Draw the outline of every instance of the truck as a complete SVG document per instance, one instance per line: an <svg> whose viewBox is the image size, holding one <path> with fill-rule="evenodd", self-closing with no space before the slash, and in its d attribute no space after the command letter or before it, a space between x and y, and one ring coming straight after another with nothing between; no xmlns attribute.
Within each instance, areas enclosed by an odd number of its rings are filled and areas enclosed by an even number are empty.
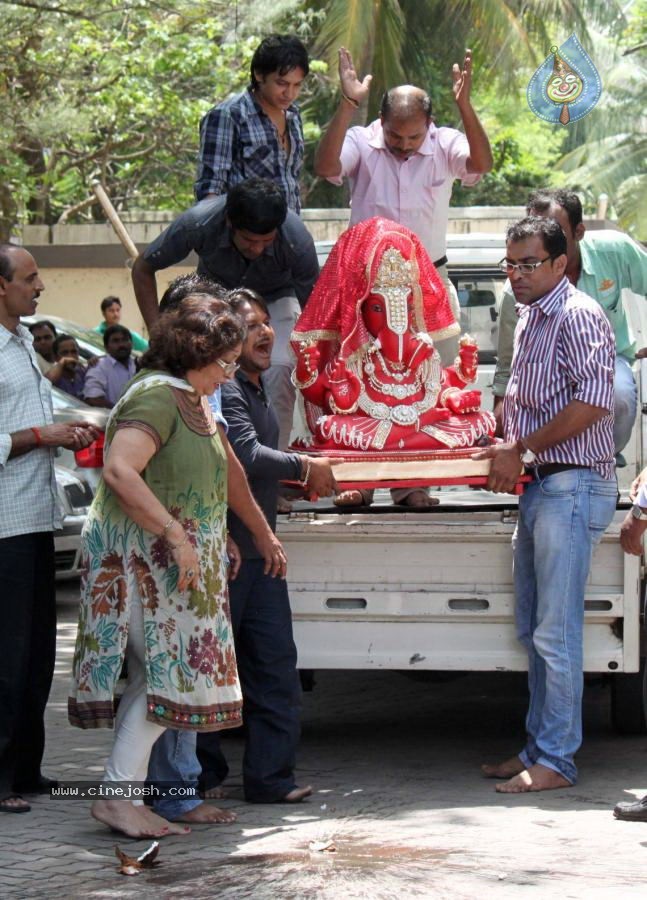
<svg viewBox="0 0 647 900"><path fill-rule="evenodd" d="M377 502L369 508L339 509L326 500L314 506L296 503L290 515L280 515L277 532L288 554L288 579L300 670L385 669L410 673L523 671L527 666L526 653L515 638L511 543L518 512L517 497L455 487L433 488L441 503L425 511L393 507L387 491L376 492ZM644 559L624 554L619 542L619 529L630 505L629 487L645 463L647 396L647 360L636 360L635 371L639 394L638 419L628 446L622 451L627 465L618 469L619 497L616 513L594 555L585 598L584 672L609 679L613 725L622 733L643 733L646 729L645 704L647 693L644 632ZM448 236L449 271L460 301L462 331L477 337L480 354L478 388L482 391L484 408L491 408L499 313L506 276L495 265L506 254L503 235L472 234ZM647 320L643 298L626 291L624 298L638 347L647 346ZM319 244L321 261L331 247Z"/></svg>

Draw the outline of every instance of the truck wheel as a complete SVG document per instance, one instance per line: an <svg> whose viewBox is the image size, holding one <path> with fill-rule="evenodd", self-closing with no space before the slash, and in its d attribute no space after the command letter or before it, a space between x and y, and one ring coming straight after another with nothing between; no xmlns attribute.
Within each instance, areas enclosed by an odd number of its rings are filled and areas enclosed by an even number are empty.
<svg viewBox="0 0 647 900"><path fill-rule="evenodd" d="M646 702L647 698L647 678L646 659L642 658L639 673L611 675L611 703L612 721L615 728L620 734L643 734L647 732Z"/></svg>

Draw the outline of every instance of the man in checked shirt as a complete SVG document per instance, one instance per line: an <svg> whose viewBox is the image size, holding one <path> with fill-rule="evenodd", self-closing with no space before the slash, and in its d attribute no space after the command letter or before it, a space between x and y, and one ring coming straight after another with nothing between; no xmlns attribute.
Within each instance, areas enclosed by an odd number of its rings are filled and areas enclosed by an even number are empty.
<svg viewBox="0 0 647 900"><path fill-rule="evenodd" d="M575 288L565 276L567 241L561 226L551 218L528 217L513 225L507 232L507 253L500 266L509 276L519 315L510 375L503 406L504 442L474 455L474 459L492 459L488 487L495 492L511 492L523 465L533 478L520 498L518 523L513 538L513 566L517 636L528 652L529 708L526 720L527 741L523 751L500 764L482 766L485 777L507 779L495 787L502 794L570 787L578 779L574 756L581 743L582 658L584 594L592 552L614 514L617 497L613 435L614 334L598 302Z"/></svg>
<svg viewBox="0 0 647 900"><path fill-rule="evenodd" d="M54 671L56 635L54 530L62 526L54 469L54 453L57 446L79 451L97 438L99 433L89 422L53 423L51 383L41 374L33 347L33 336L20 321L23 316L34 316L44 286L34 258L22 247L0 242L0 614L3 622L0 632L0 813L28 813L31 807L21 794L48 792L57 782L42 775L41 766L45 743L44 714Z"/></svg>
<svg viewBox="0 0 647 900"><path fill-rule="evenodd" d="M300 210L299 178L304 156L303 128L298 107L295 103L309 70L308 51L296 36L274 34L265 38L255 50L250 67L250 85L246 90L213 107L203 118L200 125L200 149L195 193L197 201L225 194L231 187L251 177L269 178L283 189L289 208L298 214Z"/></svg>

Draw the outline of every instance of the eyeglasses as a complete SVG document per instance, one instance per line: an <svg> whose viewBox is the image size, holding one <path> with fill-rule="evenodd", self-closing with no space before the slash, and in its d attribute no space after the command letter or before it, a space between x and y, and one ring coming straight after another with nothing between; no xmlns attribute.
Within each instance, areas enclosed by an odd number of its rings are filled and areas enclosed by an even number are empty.
<svg viewBox="0 0 647 900"><path fill-rule="evenodd" d="M215 361L222 369L224 373L227 377L233 376L239 368L239 363L235 362L228 362L221 359L216 359Z"/></svg>
<svg viewBox="0 0 647 900"><path fill-rule="evenodd" d="M517 264L511 263L506 259L503 259L497 264L499 269L504 273L509 274L516 270L521 274L531 274L544 263L554 258L550 256L544 259L534 263L521 263Z"/></svg>

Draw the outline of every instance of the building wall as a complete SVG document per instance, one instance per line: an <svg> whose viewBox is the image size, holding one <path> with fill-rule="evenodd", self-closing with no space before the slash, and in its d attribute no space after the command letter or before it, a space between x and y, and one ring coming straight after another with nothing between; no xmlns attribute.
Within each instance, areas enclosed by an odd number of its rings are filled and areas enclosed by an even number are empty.
<svg viewBox="0 0 647 900"><path fill-rule="evenodd" d="M134 296L127 256L109 223L87 225L26 226L21 240L34 256L39 266L46 289L41 298L38 312L45 316L49 314L71 319L88 326L95 326L101 320L100 301L110 293L119 296L123 305L123 323L141 333L146 333ZM469 207L450 209L448 233L490 232L502 234L510 223L524 215L524 207ZM311 209L301 212L304 222L316 240L335 240L348 225L349 209ZM141 252L168 224L173 215L139 214L140 221L126 221L128 231ZM180 265L168 269L158 274L158 286L160 295L169 282L178 275L195 269L198 260L192 255Z"/></svg>

